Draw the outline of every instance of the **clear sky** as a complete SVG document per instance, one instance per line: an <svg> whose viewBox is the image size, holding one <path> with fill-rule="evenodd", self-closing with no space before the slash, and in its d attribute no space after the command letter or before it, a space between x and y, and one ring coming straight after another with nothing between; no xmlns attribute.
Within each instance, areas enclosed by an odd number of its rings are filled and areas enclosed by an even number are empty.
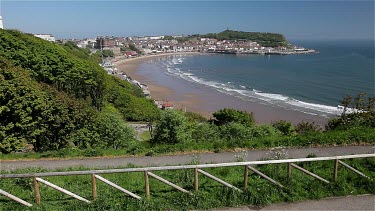
<svg viewBox="0 0 375 211"><path fill-rule="evenodd" d="M204 1L108 1L21 1L1 0L1 14L6 28L18 29L25 32L34 33L50 33L59 38L73 38L94 37L98 35L132 36L137 35L170 35L203 33L223 31L227 28L235 30L283 33L289 39L298 39L302 40L315 39L374 39L374 1L306 1L302 0L298 1Z"/></svg>

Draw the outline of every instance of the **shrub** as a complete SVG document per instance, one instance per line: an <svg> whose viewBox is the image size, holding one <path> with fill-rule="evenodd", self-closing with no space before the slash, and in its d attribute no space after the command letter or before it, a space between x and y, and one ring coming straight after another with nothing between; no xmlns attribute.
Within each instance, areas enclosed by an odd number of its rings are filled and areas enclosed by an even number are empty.
<svg viewBox="0 0 375 211"><path fill-rule="evenodd" d="M283 133L283 135L288 136L292 136L296 135L296 132L294 127L292 123L284 120L282 120L272 123L272 126Z"/></svg>
<svg viewBox="0 0 375 211"><path fill-rule="evenodd" d="M257 125L251 128L252 136L252 137L256 138L263 137L267 137L281 135L283 134L275 128L270 125Z"/></svg>
<svg viewBox="0 0 375 211"><path fill-rule="evenodd" d="M224 125L220 127L222 137L227 140L234 140L238 141L243 140L249 140L253 137L251 128L245 126L239 123L232 122Z"/></svg>
<svg viewBox="0 0 375 211"><path fill-rule="evenodd" d="M95 128L98 133L102 135L101 140L96 143L92 143L92 146L98 148L102 147L116 149L120 149L127 148L137 142L135 139L135 131L123 121L121 114L114 107L110 106L106 106L102 111L98 118L96 122Z"/></svg>
<svg viewBox="0 0 375 211"><path fill-rule="evenodd" d="M233 122L241 124L248 126L251 126L255 124L255 121L252 113L248 113L244 111L237 110L233 109L226 108L222 109L213 113L213 117L216 118L212 121L218 126L223 125L228 123Z"/></svg>
<svg viewBox="0 0 375 211"><path fill-rule="evenodd" d="M275 128L270 125L257 125L251 128L252 136L255 138L265 137L274 136L280 136L283 134Z"/></svg>
<svg viewBox="0 0 375 211"><path fill-rule="evenodd" d="M346 96L341 102L343 110L342 114L337 118L333 118L329 120L326 126L326 130L343 129L347 129L351 127L365 126L366 127L375 127L375 97L366 97L366 93L359 93L356 97Z"/></svg>
<svg viewBox="0 0 375 211"><path fill-rule="evenodd" d="M305 134L309 133L320 132L321 130L321 128L313 122L308 122L302 121L296 125L295 129L298 134Z"/></svg>
<svg viewBox="0 0 375 211"><path fill-rule="evenodd" d="M208 123L201 123L197 125L196 126L193 131L192 136L193 140L196 142L206 142L210 143L216 140L220 139L220 132L218 126Z"/></svg>
<svg viewBox="0 0 375 211"><path fill-rule="evenodd" d="M192 122L197 122L202 123L207 121L207 119L201 115L197 113L191 112L185 112L183 113L184 115L188 120L188 121L194 123Z"/></svg>
<svg viewBox="0 0 375 211"><path fill-rule="evenodd" d="M188 122L186 117L180 112L175 110L166 110L161 113L160 119L156 126L154 138L150 141L153 143L168 143L172 144L184 142L191 140L192 134L191 128Z"/></svg>

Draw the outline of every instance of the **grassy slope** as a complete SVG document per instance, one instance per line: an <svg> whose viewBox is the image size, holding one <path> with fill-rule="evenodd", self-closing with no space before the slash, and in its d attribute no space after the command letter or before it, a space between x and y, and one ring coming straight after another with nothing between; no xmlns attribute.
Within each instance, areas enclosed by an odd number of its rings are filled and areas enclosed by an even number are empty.
<svg viewBox="0 0 375 211"><path fill-rule="evenodd" d="M199 176L199 191L192 196L178 191L150 177L150 183L151 199L138 201L97 180L98 200L91 204L86 204L71 198L48 187L41 185L42 207L35 206L29 210L155 210L178 210L207 209L219 207L233 207L241 205L265 205L280 202L290 202L311 199L319 199L324 197L363 194L369 193L374 194L375 182L359 176L341 166L339 170L337 181L332 181L332 175L333 161L327 161L321 162L305 163L301 166L332 182L328 184L323 183L296 170L293 170L292 179L287 179L287 169L285 164L261 166L255 167L286 187L280 188L250 172L249 177L249 188L242 193L226 188L202 175ZM44 179L69 190L87 199L92 200L91 189L91 175L81 176L51 177ZM105 178L145 198L143 172L131 173L100 175ZM29 202L34 202L32 179L1 179L0 184L1 188ZM194 170L177 170L175 171L159 171L154 173L188 190L193 192ZM227 168L206 169L206 171L242 189L243 185L243 167L225 167ZM375 159L367 159L349 160L345 161L374 179ZM0 202L5 210L23 210L26 208L0 196ZM40 169L21 170L12 173L44 171ZM62 169L63 170L84 170L80 168Z"/></svg>
<svg viewBox="0 0 375 211"><path fill-rule="evenodd" d="M302 136L291 137L283 136L260 138L248 141L226 142L227 141L208 142L184 144L175 144L173 145L163 144L151 146L148 142L142 142L133 149L116 150L106 149L88 149L84 150L74 149L70 149L55 151L51 151L40 153L14 154L0 154L0 158L4 160L21 159L57 158L89 157L108 156L141 155L171 154L180 152L199 151L212 151L216 152L234 149L235 148L263 149L282 146L285 147L297 147L320 146L351 145L373 145L375 142L375 128L363 128L355 128L345 131L330 131L323 133L319 133Z"/></svg>

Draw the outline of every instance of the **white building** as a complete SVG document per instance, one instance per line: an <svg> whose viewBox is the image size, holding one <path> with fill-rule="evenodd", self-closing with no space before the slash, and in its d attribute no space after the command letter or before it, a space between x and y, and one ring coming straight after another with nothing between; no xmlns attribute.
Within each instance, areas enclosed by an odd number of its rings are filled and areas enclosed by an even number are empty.
<svg viewBox="0 0 375 211"><path fill-rule="evenodd" d="M55 42L56 40L54 36L50 34L36 34L33 36L40 38L51 42Z"/></svg>
<svg viewBox="0 0 375 211"><path fill-rule="evenodd" d="M0 29L3 29L3 23L2 16L0 16Z"/></svg>

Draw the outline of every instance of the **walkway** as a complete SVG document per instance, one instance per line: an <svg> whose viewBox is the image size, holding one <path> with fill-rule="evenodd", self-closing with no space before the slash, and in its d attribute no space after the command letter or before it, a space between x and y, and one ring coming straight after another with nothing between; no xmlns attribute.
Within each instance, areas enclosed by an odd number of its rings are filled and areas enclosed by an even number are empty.
<svg viewBox="0 0 375 211"><path fill-rule="evenodd" d="M204 153L193 155L176 155L164 156L142 157L126 157L104 158L64 159L66 160L50 160L44 159L28 161L0 161L0 171L7 171L34 167L41 168L51 169L64 168L78 166L84 166L90 168L109 168L123 167L128 164L132 164L138 166L156 166L205 163L217 163L243 161L252 161L277 156L281 159L285 157L292 158L302 158L307 156L310 154L314 154L319 157L328 156L348 155L353 154L363 154L374 153L375 146L343 146L341 147L309 148L299 148L287 149L283 151L277 150L252 150L241 152Z"/></svg>

